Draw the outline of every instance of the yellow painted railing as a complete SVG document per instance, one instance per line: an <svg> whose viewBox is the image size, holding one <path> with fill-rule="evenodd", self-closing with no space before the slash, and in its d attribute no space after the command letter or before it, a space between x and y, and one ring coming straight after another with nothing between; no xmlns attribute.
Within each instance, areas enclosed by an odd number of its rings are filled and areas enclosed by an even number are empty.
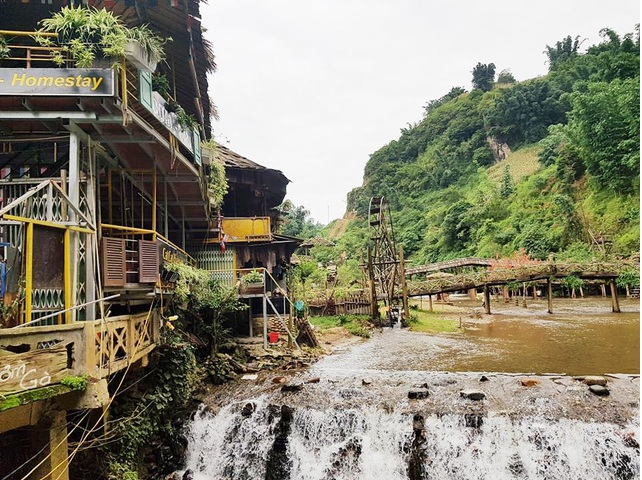
<svg viewBox="0 0 642 480"><path fill-rule="evenodd" d="M222 229L224 233L225 242L247 242L268 241L272 239L271 232L270 217L232 217L222 219Z"/></svg>

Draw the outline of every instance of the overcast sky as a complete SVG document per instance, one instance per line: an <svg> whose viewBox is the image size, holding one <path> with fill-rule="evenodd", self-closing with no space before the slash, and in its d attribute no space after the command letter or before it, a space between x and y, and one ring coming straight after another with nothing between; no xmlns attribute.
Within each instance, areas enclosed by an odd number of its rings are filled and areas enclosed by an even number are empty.
<svg viewBox="0 0 642 480"><path fill-rule="evenodd" d="M309 210L314 219L324 224L345 214L347 192L362 184L363 169L371 153L398 137L401 128L422 118L423 104L446 94L454 85L470 89L471 71L478 62L495 64L497 72L509 68L518 81L546 74L544 48L569 35L586 38L583 49L600 41L599 30L607 26L622 35L633 31L640 18L639 0L544 0L536 1L494 0L424 1L412 0L209 0L209 5L202 5L203 25L215 51L218 71L210 77L210 95L220 111L220 120L213 125L215 138L236 152L264 166L282 171L290 180L287 198Z"/></svg>

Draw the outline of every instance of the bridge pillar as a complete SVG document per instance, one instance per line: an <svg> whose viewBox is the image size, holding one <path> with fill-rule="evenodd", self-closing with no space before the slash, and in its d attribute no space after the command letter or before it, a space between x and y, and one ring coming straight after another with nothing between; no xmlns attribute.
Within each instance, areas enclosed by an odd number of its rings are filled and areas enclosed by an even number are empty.
<svg viewBox="0 0 642 480"><path fill-rule="evenodd" d="M547 291L548 309L548 313L551 314L553 313L552 291L552 283L550 278L551 277L547 278Z"/></svg>
<svg viewBox="0 0 642 480"><path fill-rule="evenodd" d="M619 313L621 312L619 304L615 282L615 279L610 279L609 283L611 296L612 310L613 313Z"/></svg>
<svg viewBox="0 0 642 480"><path fill-rule="evenodd" d="M489 315L491 314L490 303L490 290L487 285L484 285L483 294L484 292L484 301L485 313Z"/></svg>

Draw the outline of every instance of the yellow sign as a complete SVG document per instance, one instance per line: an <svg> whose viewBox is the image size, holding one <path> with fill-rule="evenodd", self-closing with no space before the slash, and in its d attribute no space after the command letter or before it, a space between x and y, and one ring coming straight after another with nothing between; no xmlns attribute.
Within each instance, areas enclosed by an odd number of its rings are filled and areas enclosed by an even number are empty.
<svg viewBox="0 0 642 480"><path fill-rule="evenodd" d="M63 96L114 96L114 71L110 69L54 69L50 68L10 69L0 69L0 95Z"/></svg>

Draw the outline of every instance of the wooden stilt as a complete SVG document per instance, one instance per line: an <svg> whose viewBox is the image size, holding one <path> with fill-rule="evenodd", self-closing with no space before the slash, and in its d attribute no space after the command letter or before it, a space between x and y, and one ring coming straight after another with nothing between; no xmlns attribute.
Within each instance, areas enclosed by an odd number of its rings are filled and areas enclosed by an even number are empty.
<svg viewBox="0 0 642 480"><path fill-rule="evenodd" d="M432 312L433 312L433 306L432 295L428 295L429 301L429 311Z"/></svg>
<svg viewBox="0 0 642 480"><path fill-rule="evenodd" d="M550 278L548 278L547 281L547 289L548 309L548 313L551 314L553 313L552 291L552 283Z"/></svg>
<svg viewBox="0 0 642 480"><path fill-rule="evenodd" d="M490 291L487 285L484 285L484 301L485 313L489 315L491 314L490 303Z"/></svg>
<svg viewBox="0 0 642 480"><path fill-rule="evenodd" d="M612 310L613 313L619 313L621 312L618 299L616 287L614 278L609 281L609 283L611 296Z"/></svg>
<svg viewBox="0 0 642 480"><path fill-rule="evenodd" d="M475 288L468 289L469 299L474 301L477 298L476 295L477 292Z"/></svg>

